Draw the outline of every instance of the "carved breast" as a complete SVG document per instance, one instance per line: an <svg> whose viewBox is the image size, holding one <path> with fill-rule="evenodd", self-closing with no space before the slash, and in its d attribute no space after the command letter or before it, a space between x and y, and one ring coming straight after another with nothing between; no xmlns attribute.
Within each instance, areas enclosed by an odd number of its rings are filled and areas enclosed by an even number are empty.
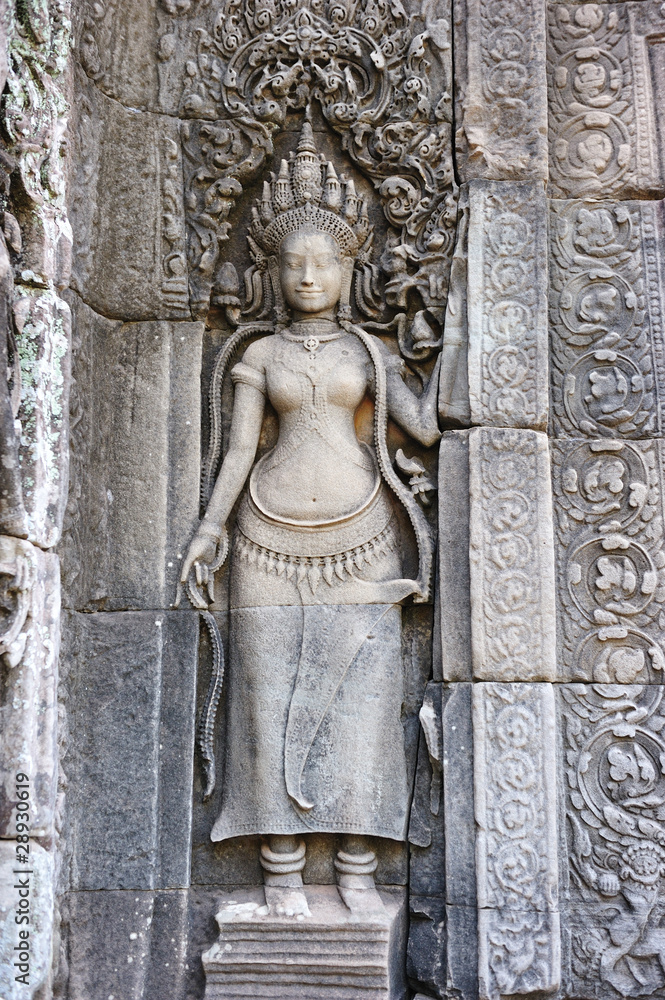
<svg viewBox="0 0 665 1000"><path fill-rule="evenodd" d="M306 351L301 342L278 342L273 358L266 365L266 380L268 396L279 417L280 429L277 446L257 464L252 477L252 493L260 507L278 517L307 521L323 521L347 516L364 505L375 491L378 473L375 459L370 449L357 441L353 415L366 394L368 379L368 360L363 348L350 336L319 345L316 351Z"/></svg>
<svg viewBox="0 0 665 1000"><path fill-rule="evenodd" d="M354 343L350 336L337 341L321 345L315 353L309 353L298 343L288 344L277 352L272 364L266 365L266 380L269 399L280 416L314 406L320 408L338 407L353 414L364 398L368 381L368 360L363 349Z"/></svg>

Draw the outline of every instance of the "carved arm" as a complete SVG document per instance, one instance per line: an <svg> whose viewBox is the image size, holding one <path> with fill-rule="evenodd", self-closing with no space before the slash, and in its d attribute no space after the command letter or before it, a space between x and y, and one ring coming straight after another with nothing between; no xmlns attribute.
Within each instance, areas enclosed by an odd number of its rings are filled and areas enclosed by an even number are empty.
<svg viewBox="0 0 665 1000"><path fill-rule="evenodd" d="M234 401L228 451L225 457L201 526L219 531L226 521L245 483L254 462L258 445L264 413L264 395L259 389L244 383L237 383L235 389Z"/></svg>
<svg viewBox="0 0 665 1000"><path fill-rule="evenodd" d="M438 404L438 388L441 357L440 354L426 388L420 396L416 396L404 382L399 369L392 361L395 355L390 355L390 361L386 367L387 401L389 414L411 437L426 447L431 447L440 439L441 433L439 429L437 412Z"/></svg>
<svg viewBox="0 0 665 1000"><path fill-rule="evenodd" d="M180 584L186 584L191 571L195 567L197 586L208 586L209 598L213 600L213 571L220 566L225 558L226 548L222 545L219 561L215 563L218 544L224 533L224 525L245 483L254 462L262 424L264 409L264 396L260 390L252 385L237 383L235 392L228 451L225 457L205 514L190 545L181 569ZM181 592L179 588L174 607L178 605Z"/></svg>

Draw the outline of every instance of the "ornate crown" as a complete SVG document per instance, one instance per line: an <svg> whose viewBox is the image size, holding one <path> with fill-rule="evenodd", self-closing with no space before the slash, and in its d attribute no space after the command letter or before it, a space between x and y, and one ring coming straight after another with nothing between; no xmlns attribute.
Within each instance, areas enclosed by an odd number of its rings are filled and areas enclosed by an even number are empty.
<svg viewBox="0 0 665 1000"><path fill-rule="evenodd" d="M305 229L313 229L330 234L337 241L343 256L354 257L367 241L371 231L366 202L357 196L353 179L338 176L332 163L317 152L310 122L305 120L295 155L291 153L288 161L282 158L279 174L264 182L262 197L252 210L251 236L266 254L276 254L282 241L288 234Z"/></svg>

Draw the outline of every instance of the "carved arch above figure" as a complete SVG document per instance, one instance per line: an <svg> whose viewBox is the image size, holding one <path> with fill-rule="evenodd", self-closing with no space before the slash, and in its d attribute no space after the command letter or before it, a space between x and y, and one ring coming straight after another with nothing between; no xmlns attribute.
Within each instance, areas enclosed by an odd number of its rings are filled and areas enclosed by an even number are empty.
<svg viewBox="0 0 665 1000"><path fill-rule="evenodd" d="M435 20L426 2L418 15L409 17L399 1L390 4L377 0L360 5L349 0L311 1L297 7L289 0L243 4L238 0L226 0L217 12L211 12L209 27L199 30L194 57L188 61L182 104L183 115L196 115L198 120L183 123L191 301L193 314L205 316L212 295L229 296L221 248L230 236L232 212L245 187L257 178L273 151L273 137L285 127L288 116L318 105L327 124L341 136L342 149L375 187L391 230L379 265L388 277L384 301L405 315L398 327L403 353L415 360L425 360L440 343L440 325L445 307L457 216L457 190L453 173L449 95L447 87L436 104L427 78L433 58L445 62L450 27L445 19ZM404 334L407 302L416 293L420 309L410 315L413 334Z"/></svg>

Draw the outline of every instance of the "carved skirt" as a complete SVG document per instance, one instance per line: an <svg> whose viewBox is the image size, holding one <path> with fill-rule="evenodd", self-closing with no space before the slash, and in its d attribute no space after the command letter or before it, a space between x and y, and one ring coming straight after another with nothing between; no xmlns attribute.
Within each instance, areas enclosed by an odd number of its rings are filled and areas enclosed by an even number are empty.
<svg viewBox="0 0 665 1000"><path fill-rule="evenodd" d="M267 523L246 496L239 512L233 547L225 762L221 812L210 835L214 841L250 834L353 833L405 840L408 796L402 713L404 683L401 644L401 606L397 603L401 570L398 533L390 503L382 488L368 508L333 532Z"/></svg>

